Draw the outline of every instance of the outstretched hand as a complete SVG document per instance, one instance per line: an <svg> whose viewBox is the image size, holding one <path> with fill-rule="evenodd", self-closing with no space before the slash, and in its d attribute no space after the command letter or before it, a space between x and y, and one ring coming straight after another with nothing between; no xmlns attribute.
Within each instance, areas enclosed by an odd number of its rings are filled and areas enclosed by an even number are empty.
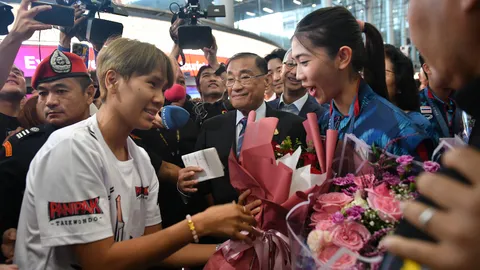
<svg viewBox="0 0 480 270"><path fill-rule="evenodd" d="M34 7L29 9L29 5L36 0L22 0L19 7L15 21L10 34L20 41L25 41L32 37L35 31L40 30L44 30L51 29L52 26L37 21L33 18L41 12L49 10L52 8L50 5L45 5Z"/></svg>

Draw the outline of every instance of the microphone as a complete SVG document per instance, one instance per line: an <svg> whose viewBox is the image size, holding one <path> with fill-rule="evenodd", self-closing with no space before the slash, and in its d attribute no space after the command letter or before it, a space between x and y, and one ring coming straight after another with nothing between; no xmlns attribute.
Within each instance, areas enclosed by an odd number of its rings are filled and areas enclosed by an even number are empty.
<svg viewBox="0 0 480 270"><path fill-rule="evenodd" d="M168 106L164 106L160 111L160 115L162 120L162 122L166 129L171 130L177 130L185 126L190 118L190 114L186 110L181 107L177 106L169 105Z"/></svg>

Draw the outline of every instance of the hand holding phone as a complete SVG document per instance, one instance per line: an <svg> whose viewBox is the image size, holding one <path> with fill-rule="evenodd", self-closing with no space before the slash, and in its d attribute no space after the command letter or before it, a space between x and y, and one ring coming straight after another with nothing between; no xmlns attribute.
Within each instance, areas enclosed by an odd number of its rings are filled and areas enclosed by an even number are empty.
<svg viewBox="0 0 480 270"><path fill-rule="evenodd" d="M33 7L29 9L29 5L35 1L33 0L23 0L20 4L14 24L11 31L10 30L10 35L16 39L23 42L31 37L35 31L51 29L52 25L48 25L35 20L34 17L38 14L52 9L52 7L48 5Z"/></svg>
<svg viewBox="0 0 480 270"><path fill-rule="evenodd" d="M67 27L71 27L74 25L75 11L73 8L65 6L57 5L52 4L43 2L36 1L31 4L32 8L43 6L48 5L46 6L51 6L51 9L43 11L37 14L34 19L38 21L46 24L62 26Z"/></svg>

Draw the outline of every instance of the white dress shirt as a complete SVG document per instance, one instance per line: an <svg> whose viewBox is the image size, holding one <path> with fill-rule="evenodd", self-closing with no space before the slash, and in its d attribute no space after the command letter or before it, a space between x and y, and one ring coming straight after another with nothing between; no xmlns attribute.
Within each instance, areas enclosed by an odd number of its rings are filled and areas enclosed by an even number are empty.
<svg viewBox="0 0 480 270"><path fill-rule="evenodd" d="M298 110L297 116L299 113L302 109L308 99L308 97L309 93L307 92L306 94L294 102L293 103ZM283 95L284 97L283 93L280 98L279 104L278 108L281 108L282 104L288 105L284 102Z"/></svg>
<svg viewBox="0 0 480 270"><path fill-rule="evenodd" d="M272 96L271 97L267 99L266 97L265 101L267 102L275 100L277 97L276 93L274 92Z"/></svg>

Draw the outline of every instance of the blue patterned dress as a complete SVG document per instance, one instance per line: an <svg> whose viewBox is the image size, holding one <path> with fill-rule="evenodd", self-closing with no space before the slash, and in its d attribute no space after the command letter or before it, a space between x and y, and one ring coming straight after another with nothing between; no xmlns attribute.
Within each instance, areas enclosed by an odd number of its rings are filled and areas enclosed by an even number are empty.
<svg viewBox="0 0 480 270"><path fill-rule="evenodd" d="M339 130L339 140L342 140L347 133L353 133L355 136L364 141L369 145L373 144L395 155L411 155L418 158L425 158L426 151L431 152L433 146L433 142L422 128L412 122L408 116L400 109L385 99L376 94L364 80L359 81L358 93L353 103L351 104L348 115L343 115L336 107L333 100L330 109L330 113L327 112L320 121L321 130L324 132L329 128Z"/></svg>

